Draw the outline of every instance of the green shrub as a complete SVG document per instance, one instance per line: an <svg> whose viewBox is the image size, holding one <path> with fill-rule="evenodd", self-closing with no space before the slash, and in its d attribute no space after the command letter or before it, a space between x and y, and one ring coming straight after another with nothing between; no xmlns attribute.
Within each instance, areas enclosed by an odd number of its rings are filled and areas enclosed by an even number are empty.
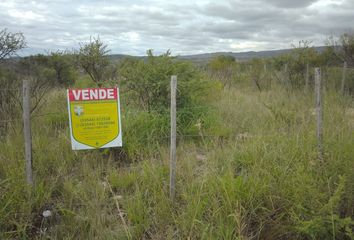
<svg viewBox="0 0 354 240"><path fill-rule="evenodd" d="M224 87L231 87L231 85L235 80L239 79L239 69L240 71L238 64L233 56L223 55L222 55L212 58L208 64L207 63L207 68L210 72L209 73L211 77L212 78L221 81Z"/></svg>
<svg viewBox="0 0 354 240"><path fill-rule="evenodd" d="M5 67L0 67L0 121L16 118L20 117L20 112L21 96L22 94L20 86L20 82L19 76L9 69ZM0 123L0 136L1 134L1 130L2 128L6 129L6 123Z"/></svg>
<svg viewBox="0 0 354 240"><path fill-rule="evenodd" d="M172 75L177 75L178 79L177 90L177 130L179 135L198 135L203 131L215 126L217 122L206 105L211 102L212 98L217 99L221 88L220 84L204 79L200 71L190 63L178 61L170 56L170 51L160 56L153 56L151 49L146 60L142 60L130 58L124 60L120 66L121 92L122 108L126 109L123 113L123 118L122 122L124 130L123 135L125 144L124 148L129 156L139 156L156 151L160 144L168 142L169 138L170 124L170 79Z"/></svg>
<svg viewBox="0 0 354 240"><path fill-rule="evenodd" d="M73 85L78 76L78 75L75 68L74 59L73 55L66 52L58 51L56 52L52 52L50 56L48 56L48 66L54 70L55 72L55 79L56 85L67 87Z"/></svg>
<svg viewBox="0 0 354 240"><path fill-rule="evenodd" d="M131 92L130 96L137 105L142 108L148 110L157 110L169 108L170 103L170 79L172 75L177 75L178 79L177 104L178 108L188 107L199 104L206 100L213 91L217 91L215 84L205 80L199 70L190 63L179 61L170 56L170 51L160 56L155 56L152 54L152 50L149 50L147 60L141 60L132 58L126 59L122 62L120 67L121 85L125 92Z"/></svg>

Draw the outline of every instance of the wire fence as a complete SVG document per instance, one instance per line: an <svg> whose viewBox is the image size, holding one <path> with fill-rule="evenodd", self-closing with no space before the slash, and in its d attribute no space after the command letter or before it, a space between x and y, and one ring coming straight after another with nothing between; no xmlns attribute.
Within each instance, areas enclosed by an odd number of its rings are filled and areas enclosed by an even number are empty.
<svg viewBox="0 0 354 240"><path fill-rule="evenodd" d="M239 138L240 134L214 135L201 133L199 134L185 134L177 133L177 139L190 138ZM131 109L127 110L123 108L122 113L122 117L126 117L126 116L131 114L135 115L143 113L154 114L165 114L169 117L170 112L169 109L162 109L158 110L154 109L145 110L141 109ZM179 114L183 114L188 111L191 111L197 109L202 109L216 111L220 111L220 109L216 107L212 106L191 106L187 107L179 108ZM40 118L48 116L56 116L54 115L63 116L68 116L68 112L63 111L59 112L52 112L37 114L31 114L31 118ZM138 141L147 140L168 140L170 137L170 135L151 135L149 136L145 136L141 138L137 138ZM6 119L0 119L0 124L5 124L9 123L20 122L24 120L21 116L16 118ZM9 90L7 89L0 89L1 90ZM15 89L10 89L13 90Z"/></svg>
<svg viewBox="0 0 354 240"><path fill-rule="evenodd" d="M170 113L168 109L158 110L139 110L135 109L133 110L123 110L121 111L122 113L127 115L132 114L148 113L153 114L168 114ZM210 106L197 106L195 107L185 107L178 109L182 112L185 112L185 110L202 109L207 109L215 111L219 111L220 110L216 107ZM35 118L53 115L67 115L67 112L48 112L50 113L32 114L31 113L31 118ZM19 118L5 119L0 119L0 122L13 122L22 120L22 118L18 117Z"/></svg>
<svg viewBox="0 0 354 240"><path fill-rule="evenodd" d="M9 92L7 91L19 92L22 90L20 89L6 88L2 88L1 90L0 88L0 92Z"/></svg>
<svg viewBox="0 0 354 240"><path fill-rule="evenodd" d="M170 114L169 109L128 109L123 107L121 110L123 118L132 115L136 115L144 113L153 114L160 114L158 115L166 114ZM188 106L179 108L177 105L177 115L186 114L194 110L207 110L215 112L221 112L221 110L214 106ZM49 116L53 116L57 115L62 116L68 115L65 110L61 112L34 113L31 114L31 118L39 118ZM9 119L0 117L0 126L6 124L22 121L22 117L11 118ZM3 92L17 93L21 93L22 91L21 87L17 88L0 88L0 97ZM184 137L188 138L189 137L206 137L204 138L222 137L218 135L178 135L179 138ZM341 66L335 67L339 69L341 68L345 68L348 70L353 70L354 67L346 65L345 67ZM169 136L164 137L156 136L162 138L168 138ZM337 77L343 77L342 75ZM2 104L0 101L0 106Z"/></svg>
<svg viewBox="0 0 354 240"><path fill-rule="evenodd" d="M171 120L170 124L171 128L170 136L166 130L166 126L163 126L162 132L153 130L145 134L134 136L135 140L140 141L147 140L147 144L153 140L157 141L162 139L166 140L171 139L170 144L171 161L170 170L170 196L173 201L175 188L174 184L176 164L176 139L193 138L201 139L203 144L206 138L211 139L227 139L234 138L240 140L245 140L254 137L250 135L241 133L227 132L224 134L213 134L202 131L201 125L200 121L197 125L195 131L187 132L180 132L176 131L176 104L177 76L171 76L171 112L167 109L143 109L125 110L123 107L122 114L128 114L151 113L164 114L168 115L170 113ZM31 118L41 118L47 116L59 115L64 116L68 114L65 110L54 112L40 113L32 112L31 109L30 83L27 79L23 81L22 103L21 107L23 111L23 126L25 153L26 168L26 175L27 183L33 187L34 185L32 167L32 146L31 123ZM316 103L317 127L316 131L318 142L318 157L322 162L323 154L322 141L323 117L322 100L321 73L319 68L315 68L315 81ZM188 107L179 108L177 112L187 113L186 112L198 109L210 109L219 110L218 108L211 106L186 106ZM5 124L21 120L20 116L15 118L5 119L0 119L0 123L5 123ZM4 88L0 92L7 92L20 91L20 89ZM37 101L33 110L39 106ZM2 101L0 104L5 105ZM0 133L5 130L1 129ZM70 125L71 127L75 125Z"/></svg>

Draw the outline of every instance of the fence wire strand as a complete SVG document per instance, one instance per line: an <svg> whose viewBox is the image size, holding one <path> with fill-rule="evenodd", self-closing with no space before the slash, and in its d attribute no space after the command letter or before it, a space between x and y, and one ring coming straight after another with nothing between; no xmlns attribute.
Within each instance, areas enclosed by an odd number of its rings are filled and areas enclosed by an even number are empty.
<svg viewBox="0 0 354 240"><path fill-rule="evenodd" d="M0 123L5 123L14 122L17 120L13 119L8 119L6 120L0 120Z"/></svg>
<svg viewBox="0 0 354 240"><path fill-rule="evenodd" d="M21 89L17 89L7 88L0 88L0 92L10 92L10 91L14 92L18 92L23 91Z"/></svg>
<svg viewBox="0 0 354 240"><path fill-rule="evenodd" d="M236 138L240 137L240 133L236 134L219 135L207 134L179 134L176 136L178 139L189 138ZM140 138L137 138L137 141L152 140L166 140L170 139L170 135L165 135L161 136L157 135L153 135L149 136L145 136ZM34 114L30 117L33 118L39 118L47 116L59 115L68 114L65 112L49 112L51 113L38 114ZM21 118L12 118L14 119L10 119L0 120L0 123L9 123L24 120ZM133 113L148 112L152 112L150 111L141 110L137 110L132 112L135 112ZM187 109L190 109L199 108L199 107L190 107ZM200 107L201 108L206 108L204 107Z"/></svg>

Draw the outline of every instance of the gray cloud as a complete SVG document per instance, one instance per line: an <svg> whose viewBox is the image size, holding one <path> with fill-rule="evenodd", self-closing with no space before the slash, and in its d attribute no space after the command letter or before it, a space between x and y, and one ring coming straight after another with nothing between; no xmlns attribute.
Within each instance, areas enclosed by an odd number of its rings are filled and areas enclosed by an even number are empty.
<svg viewBox="0 0 354 240"><path fill-rule="evenodd" d="M313 3L317 1L322 1L320 0L268 0L267 3L271 4L278 7L285 8L301 8L309 6ZM262 1L256 1L260 4L265 3Z"/></svg>
<svg viewBox="0 0 354 240"><path fill-rule="evenodd" d="M23 53L34 53L49 50L78 48L80 42L88 41L90 37L99 35L102 40L107 43L112 52L139 55L145 54L146 50L152 48L157 54L171 49L174 54L188 54L217 51L235 51L264 50L290 47L291 43L301 40L309 40L318 45L323 44L325 39L332 33L340 34L350 29L354 18L354 1L350 0L267 0L223 0L219 1L203 0L192 1L182 0L171 3L161 0L119 0L80 0L76 1L66 0L43 0L39 1L15 0L1 0L0 5L0 17L1 27L5 27L14 32L20 31L24 33L29 47Z"/></svg>

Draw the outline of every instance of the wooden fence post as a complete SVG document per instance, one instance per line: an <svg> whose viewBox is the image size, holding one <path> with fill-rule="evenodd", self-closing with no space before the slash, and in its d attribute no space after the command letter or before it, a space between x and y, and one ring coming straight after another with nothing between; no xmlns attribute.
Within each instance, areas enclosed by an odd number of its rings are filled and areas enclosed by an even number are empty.
<svg viewBox="0 0 354 240"><path fill-rule="evenodd" d="M283 80L286 86L287 87L288 87L289 81L289 74L288 69L288 65L287 62L284 66L284 80Z"/></svg>
<svg viewBox="0 0 354 240"><path fill-rule="evenodd" d="M33 183L32 164L32 143L31 134L30 103L30 82L27 80L23 80L23 118L24 130L23 128L24 134L25 155L26 167L26 177L27 183L33 187Z"/></svg>
<svg viewBox="0 0 354 240"><path fill-rule="evenodd" d="M315 68L315 86L316 106L316 119L317 117L316 123L317 127L316 134L317 138L318 154L320 160L322 161L323 159L323 143L322 145L323 139L323 117L322 100L322 96L321 77L321 72L320 68Z"/></svg>
<svg viewBox="0 0 354 240"><path fill-rule="evenodd" d="M307 91L308 90L309 82L309 63L307 63L306 66L305 82L305 90Z"/></svg>
<svg viewBox="0 0 354 240"><path fill-rule="evenodd" d="M176 168L176 102L177 82L177 76L173 75L172 77L171 75L171 126L170 153L170 196L171 200L174 200L175 196L175 188Z"/></svg>
<svg viewBox="0 0 354 240"><path fill-rule="evenodd" d="M342 74L341 89L341 93L344 94L345 92L345 88L346 74L347 66L347 62L344 62L343 67Z"/></svg>

